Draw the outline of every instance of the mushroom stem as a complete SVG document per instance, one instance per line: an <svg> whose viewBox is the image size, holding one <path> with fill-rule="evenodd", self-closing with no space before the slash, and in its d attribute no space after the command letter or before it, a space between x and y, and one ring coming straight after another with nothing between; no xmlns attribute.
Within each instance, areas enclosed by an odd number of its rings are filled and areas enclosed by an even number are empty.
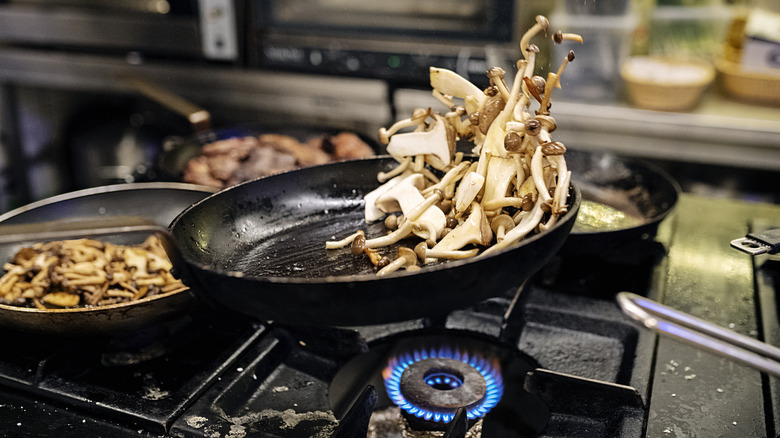
<svg viewBox="0 0 780 438"><path fill-rule="evenodd" d="M549 28L549 22L547 18L541 15L537 15L535 18L536 24L533 25L529 30L525 32L520 41L520 48L522 53L524 57L526 57L527 49L530 44L530 40L541 31L548 32Z"/></svg>
<svg viewBox="0 0 780 438"><path fill-rule="evenodd" d="M479 250L478 248L473 248L469 250L439 250L429 249L426 242L420 242L415 248L415 252L421 262L426 264L435 262L438 259L463 259L472 257L478 254Z"/></svg>
<svg viewBox="0 0 780 438"><path fill-rule="evenodd" d="M549 114L550 99L554 88L560 88L560 76L562 75L565 68L568 63L574 60L575 56L573 51L570 51L562 63L557 72L558 73L549 72L542 102L540 106L540 111L545 114ZM579 42L582 42L581 37Z"/></svg>
<svg viewBox="0 0 780 438"><path fill-rule="evenodd" d="M397 258L389 264L377 272L377 276L383 276L396 271L402 268L416 265L417 257L414 251L405 247L399 247Z"/></svg>
<svg viewBox="0 0 780 438"><path fill-rule="evenodd" d="M522 206L524 201L523 198L515 197L505 197L501 198L498 198L482 203L483 209L487 211L497 210L502 209L508 207L513 207L518 208Z"/></svg>
<svg viewBox="0 0 780 438"><path fill-rule="evenodd" d="M380 140L383 144L387 144L389 141L391 136L400 130L406 127L423 125L430 112L430 109L426 110L416 109L411 117L409 118L398 121L389 128L380 128L379 133Z"/></svg>
<svg viewBox="0 0 780 438"><path fill-rule="evenodd" d="M569 210L566 205L571 177L571 171L567 171L559 177L558 184L555 191L552 209L553 214L561 214ZM562 158L560 161L566 162Z"/></svg>
<svg viewBox="0 0 780 438"><path fill-rule="evenodd" d="M453 184L464 176L463 171L469 167L470 162L466 161L460 163L456 166L448 171L441 179L439 182L425 189L421 192L424 196L437 190L445 191L445 188Z"/></svg>
<svg viewBox="0 0 780 438"><path fill-rule="evenodd" d="M530 213L526 216L511 230L505 234L504 239L485 250L480 256L486 256L499 251L520 240L533 230L540 222L544 214L542 207L543 202L539 198Z"/></svg>
<svg viewBox="0 0 780 438"><path fill-rule="evenodd" d="M326 241L326 249L337 249L345 247L349 245L359 236L364 235L364 233L362 230L358 230L358 231L340 240L336 241Z"/></svg>
<svg viewBox="0 0 780 438"><path fill-rule="evenodd" d="M412 161L412 156L402 158L404 159L398 163L400 164L392 170L388 172L382 172L378 173L377 178L379 182L385 182L389 180L394 177L399 175L408 169Z"/></svg>
<svg viewBox="0 0 780 438"><path fill-rule="evenodd" d="M399 225L398 229L387 235L372 239L367 240L365 244L365 248L375 248L390 245L397 242L412 233L415 225L414 222L423 213L437 202L441 200L440 192L438 191L410 210L402 224Z"/></svg>
<svg viewBox="0 0 780 438"><path fill-rule="evenodd" d="M552 199L544 179L544 172L542 163L544 156L541 150L541 146L537 146L531 161L531 174L538 193L539 199L544 203L549 203Z"/></svg>

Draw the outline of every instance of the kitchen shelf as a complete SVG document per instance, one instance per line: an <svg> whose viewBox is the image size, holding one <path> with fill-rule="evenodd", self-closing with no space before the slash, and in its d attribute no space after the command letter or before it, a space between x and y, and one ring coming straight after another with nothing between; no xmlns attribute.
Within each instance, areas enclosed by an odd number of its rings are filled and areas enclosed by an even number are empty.
<svg viewBox="0 0 780 438"><path fill-rule="evenodd" d="M755 106L728 99L718 94L716 90L709 90L695 111L684 113L655 111L636 109L623 103L595 104L561 100L554 97L551 111L557 122L556 139L573 148L609 151L629 156L772 171L780 171L780 108ZM395 97L395 107L399 115L410 114L414 108L430 106L435 109L443 106L431 96L430 91L414 90L399 90Z"/></svg>

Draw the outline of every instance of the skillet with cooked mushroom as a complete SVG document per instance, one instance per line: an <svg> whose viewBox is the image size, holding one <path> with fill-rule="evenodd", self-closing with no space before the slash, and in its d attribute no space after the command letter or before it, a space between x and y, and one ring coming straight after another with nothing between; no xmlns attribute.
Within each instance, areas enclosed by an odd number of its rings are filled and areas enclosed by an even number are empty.
<svg viewBox="0 0 780 438"><path fill-rule="evenodd" d="M172 266L157 236L150 236L142 244L132 246L120 245L89 239L68 240L39 243L21 249L3 267L6 272L0 279L0 303L10 305L43 309L99 306L129 302L157 295L177 293L188 289L181 281L173 277L170 271Z"/></svg>

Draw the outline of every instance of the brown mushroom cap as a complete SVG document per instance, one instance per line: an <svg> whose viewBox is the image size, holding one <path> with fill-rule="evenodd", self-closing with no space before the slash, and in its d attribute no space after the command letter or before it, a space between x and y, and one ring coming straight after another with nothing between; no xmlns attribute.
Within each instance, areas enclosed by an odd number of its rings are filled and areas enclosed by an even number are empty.
<svg viewBox="0 0 780 438"><path fill-rule="evenodd" d="M405 261L404 266L416 265L417 261L417 255L414 250L406 247L399 247L398 249L397 258L403 258Z"/></svg>
<svg viewBox="0 0 780 438"><path fill-rule="evenodd" d="M491 222L491 228L494 232L498 233L499 228L503 227L505 232L511 229L515 226L514 221L510 215L504 214L500 214L493 218Z"/></svg>

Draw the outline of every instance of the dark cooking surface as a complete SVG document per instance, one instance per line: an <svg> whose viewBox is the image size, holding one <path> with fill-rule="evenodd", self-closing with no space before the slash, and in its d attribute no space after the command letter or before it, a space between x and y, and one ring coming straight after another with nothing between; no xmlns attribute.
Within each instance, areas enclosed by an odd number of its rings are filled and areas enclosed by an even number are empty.
<svg viewBox="0 0 780 438"><path fill-rule="evenodd" d="M333 437L362 436L382 436L398 424L398 408L392 406L379 376L390 353L442 343L487 352L500 359L505 394L479 426L487 437L511 430L508 436L605 437L684 436L774 436L777 429L778 384L757 372L641 330L620 313L612 297L618 290L631 290L751 336L765 335L775 345L780 339L777 301L778 261L755 258L758 289L754 291L751 258L729 248L729 239L746 233L748 226L770 226L752 218L780 218L780 208L684 197L676 214L663 224L656 241L638 242L600 257L556 258L532 279L513 304L513 291L441 318L359 328L293 329L271 324L256 324L208 309L129 339L64 341L26 337L3 331L4 348L0 350L0 426L8 436L126 436L131 437L182 436L234 437L251 436ZM117 365L123 351L155 352L154 346L167 344L169 348L159 357L135 364ZM757 327L757 302L762 313L762 327Z"/></svg>

